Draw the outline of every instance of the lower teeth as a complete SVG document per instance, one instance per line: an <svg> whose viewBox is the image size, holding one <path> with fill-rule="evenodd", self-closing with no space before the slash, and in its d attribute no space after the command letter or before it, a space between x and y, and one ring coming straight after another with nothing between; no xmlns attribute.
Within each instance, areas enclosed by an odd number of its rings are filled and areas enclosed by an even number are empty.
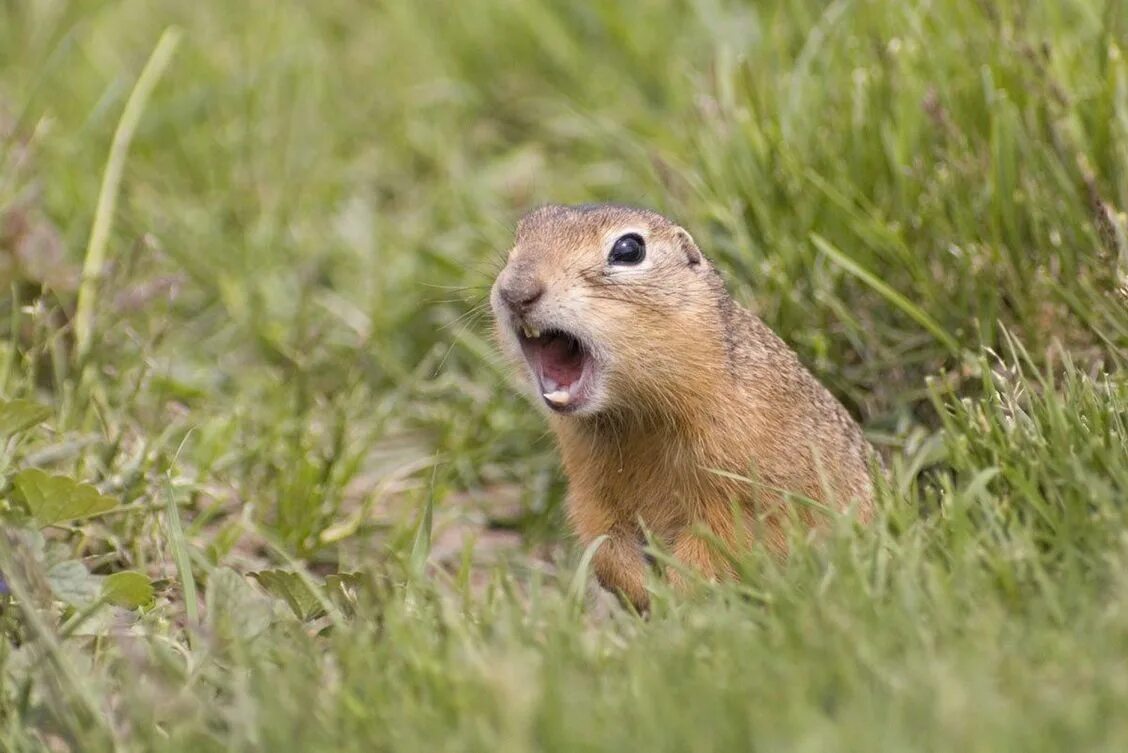
<svg viewBox="0 0 1128 753"><path fill-rule="evenodd" d="M549 402L558 406L566 406L571 400L571 396L569 392L565 390L557 390L552 392L544 393L543 397Z"/></svg>

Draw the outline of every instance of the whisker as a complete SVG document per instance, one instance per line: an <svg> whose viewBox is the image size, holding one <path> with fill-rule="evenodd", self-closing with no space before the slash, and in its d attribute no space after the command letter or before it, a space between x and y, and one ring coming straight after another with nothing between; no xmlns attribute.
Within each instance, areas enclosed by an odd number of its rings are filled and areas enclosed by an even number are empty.
<svg viewBox="0 0 1128 753"><path fill-rule="evenodd" d="M431 306L449 304L465 304L471 302L466 298L437 298L433 299L424 299L424 303Z"/></svg>
<svg viewBox="0 0 1128 753"><path fill-rule="evenodd" d="M480 285L442 285L434 283L420 282L420 286L451 291L466 291L471 290L480 291L489 289L490 285L486 284Z"/></svg>
<svg viewBox="0 0 1128 753"><path fill-rule="evenodd" d="M440 331L449 329L460 324L465 324L467 327L480 321L486 313L484 309L472 309L462 314L452 321L440 326Z"/></svg>

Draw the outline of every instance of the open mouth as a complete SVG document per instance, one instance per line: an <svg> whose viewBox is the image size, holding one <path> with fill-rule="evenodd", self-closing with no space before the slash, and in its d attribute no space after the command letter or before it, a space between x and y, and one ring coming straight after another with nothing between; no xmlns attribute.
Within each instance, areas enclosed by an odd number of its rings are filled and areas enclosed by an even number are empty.
<svg viewBox="0 0 1128 753"><path fill-rule="evenodd" d="M540 393L548 406L555 411L562 413L571 412L581 407L587 399L593 364L593 360L581 341L571 334L558 330L547 330L541 331L526 324L518 327L517 335L523 352L537 380Z"/></svg>

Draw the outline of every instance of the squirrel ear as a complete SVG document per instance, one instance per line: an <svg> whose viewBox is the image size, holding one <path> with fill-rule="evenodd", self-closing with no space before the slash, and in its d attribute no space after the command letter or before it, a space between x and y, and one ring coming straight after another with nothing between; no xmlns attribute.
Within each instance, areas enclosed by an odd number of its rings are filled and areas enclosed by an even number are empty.
<svg viewBox="0 0 1128 753"><path fill-rule="evenodd" d="M687 231L680 227L676 227L676 235L678 242L686 257L688 263L690 267L698 266L702 260L702 254L692 237Z"/></svg>

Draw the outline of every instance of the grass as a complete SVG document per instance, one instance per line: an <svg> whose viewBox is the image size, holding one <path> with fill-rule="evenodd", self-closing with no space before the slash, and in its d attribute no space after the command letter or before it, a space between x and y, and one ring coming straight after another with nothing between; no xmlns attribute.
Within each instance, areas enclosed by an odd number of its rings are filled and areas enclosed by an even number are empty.
<svg viewBox="0 0 1128 753"><path fill-rule="evenodd" d="M1125 750L1128 738L1128 285L1128 7L1118 0L1034 4L996 0L913 3L703 0L594 5L528 0L183 3L123 1L0 4L0 430L7 448L0 459L0 751L698 750ZM644 622L585 594L587 561L561 525L562 477L542 420L511 387L490 342L482 301L521 211L544 200L635 202L674 215L724 269L734 295L756 309L851 408L891 459L876 526L837 521L823 542L796 540L787 563L750 551L738 562L742 579L679 600L655 583L655 614Z"/></svg>

